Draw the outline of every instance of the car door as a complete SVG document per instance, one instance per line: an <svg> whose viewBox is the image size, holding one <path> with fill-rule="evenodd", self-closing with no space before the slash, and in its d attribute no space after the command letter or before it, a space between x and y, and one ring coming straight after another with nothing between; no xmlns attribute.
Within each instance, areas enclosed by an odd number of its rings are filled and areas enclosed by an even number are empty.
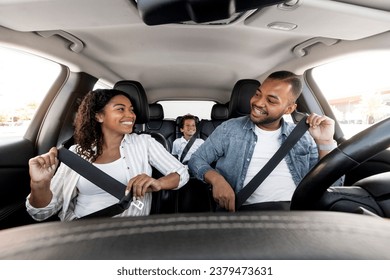
<svg viewBox="0 0 390 280"><path fill-rule="evenodd" d="M92 89L97 79L85 73L73 73L66 67L40 57L14 49L0 48L0 60L2 66L0 70L0 212L0 229L27 224L34 222L25 211L25 200L30 191L30 182L28 166L29 159L39 154L46 153L52 146L56 146L73 135L72 121L77 107L77 101L80 96Z"/></svg>

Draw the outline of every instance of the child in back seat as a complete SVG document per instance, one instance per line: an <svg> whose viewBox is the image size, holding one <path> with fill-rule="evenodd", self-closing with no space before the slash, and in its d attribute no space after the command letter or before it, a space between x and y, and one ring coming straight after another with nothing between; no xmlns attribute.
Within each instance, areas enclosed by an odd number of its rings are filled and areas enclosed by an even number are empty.
<svg viewBox="0 0 390 280"><path fill-rule="evenodd" d="M173 155L178 157L178 158L183 164L187 164L191 156L199 147L199 146L203 144L204 140L200 138L196 138L192 141L190 141L192 137L197 137L196 130L196 117L190 114L187 114L182 117L180 124L180 130L184 135L180 138L176 139L173 143L172 152ZM182 152L186 150L188 152Z"/></svg>

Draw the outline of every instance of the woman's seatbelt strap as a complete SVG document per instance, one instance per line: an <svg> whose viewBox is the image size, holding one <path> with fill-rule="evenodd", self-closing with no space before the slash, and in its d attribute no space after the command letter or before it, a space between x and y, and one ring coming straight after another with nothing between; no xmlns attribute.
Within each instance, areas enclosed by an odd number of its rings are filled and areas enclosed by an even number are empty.
<svg viewBox="0 0 390 280"><path fill-rule="evenodd" d="M70 151L63 146L58 148L58 159L63 163L91 182L93 183L102 189L120 200L124 197L125 193L126 185L118 181L90 163L81 157Z"/></svg>
<svg viewBox="0 0 390 280"><path fill-rule="evenodd" d="M120 200L119 202L83 217L81 219L99 217L111 217L119 214L126 210L131 204L140 209L143 207L143 203L139 201L133 202L133 197L131 192L125 196L126 185L118 181L84 159L62 146L58 148L58 159L62 162L82 176L102 189Z"/></svg>

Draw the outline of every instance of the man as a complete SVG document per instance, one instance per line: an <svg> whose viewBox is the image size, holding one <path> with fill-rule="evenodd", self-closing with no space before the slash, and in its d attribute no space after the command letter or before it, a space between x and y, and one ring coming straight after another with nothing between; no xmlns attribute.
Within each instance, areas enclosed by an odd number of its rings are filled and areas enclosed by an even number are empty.
<svg viewBox="0 0 390 280"><path fill-rule="evenodd" d="M199 179L211 184L214 199L220 207L235 212L235 194L249 182L274 154L296 125L284 121L282 117L286 114L291 114L296 108L296 101L302 90L302 84L300 78L293 73L286 71L279 71L271 74L258 89L250 101L251 109L250 115L226 121L218 127L192 156L189 163L190 171ZM334 121L328 117L311 114L306 121L310 125L309 132L305 134L289 152L288 154L270 174L243 205L252 205L265 202L289 202L296 187L309 170L316 164L318 160L327 154L336 147L336 143L333 139L334 129ZM215 169L210 166L215 161Z"/></svg>
<svg viewBox="0 0 390 280"><path fill-rule="evenodd" d="M196 119L194 115L187 114L182 117L180 124L180 130L183 135L181 138L176 139L173 143L172 154L176 156L180 159L184 150L186 146L190 140L195 135L196 131ZM195 139L195 140L185 156L182 161L185 164L187 164L191 156L199 147L199 146L203 144L204 140L200 138Z"/></svg>

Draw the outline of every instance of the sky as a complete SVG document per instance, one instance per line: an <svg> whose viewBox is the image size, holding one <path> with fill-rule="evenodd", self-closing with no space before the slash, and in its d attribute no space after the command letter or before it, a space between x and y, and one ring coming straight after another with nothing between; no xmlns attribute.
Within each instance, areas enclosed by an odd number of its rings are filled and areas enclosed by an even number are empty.
<svg viewBox="0 0 390 280"><path fill-rule="evenodd" d="M344 97L356 93L366 92L375 93L375 91L386 89L386 88L390 90L390 51L373 53L368 56L364 54L352 57L336 63L331 63L318 68L313 71L314 76L319 79L319 84L325 95L328 99ZM323 82L321 82L321 77L323 77Z"/></svg>
<svg viewBox="0 0 390 280"><path fill-rule="evenodd" d="M54 79L59 75L60 67L56 64L41 58L10 50L0 47L0 114L5 111L11 111L24 106L27 104L35 101L39 103L50 87Z"/></svg>

